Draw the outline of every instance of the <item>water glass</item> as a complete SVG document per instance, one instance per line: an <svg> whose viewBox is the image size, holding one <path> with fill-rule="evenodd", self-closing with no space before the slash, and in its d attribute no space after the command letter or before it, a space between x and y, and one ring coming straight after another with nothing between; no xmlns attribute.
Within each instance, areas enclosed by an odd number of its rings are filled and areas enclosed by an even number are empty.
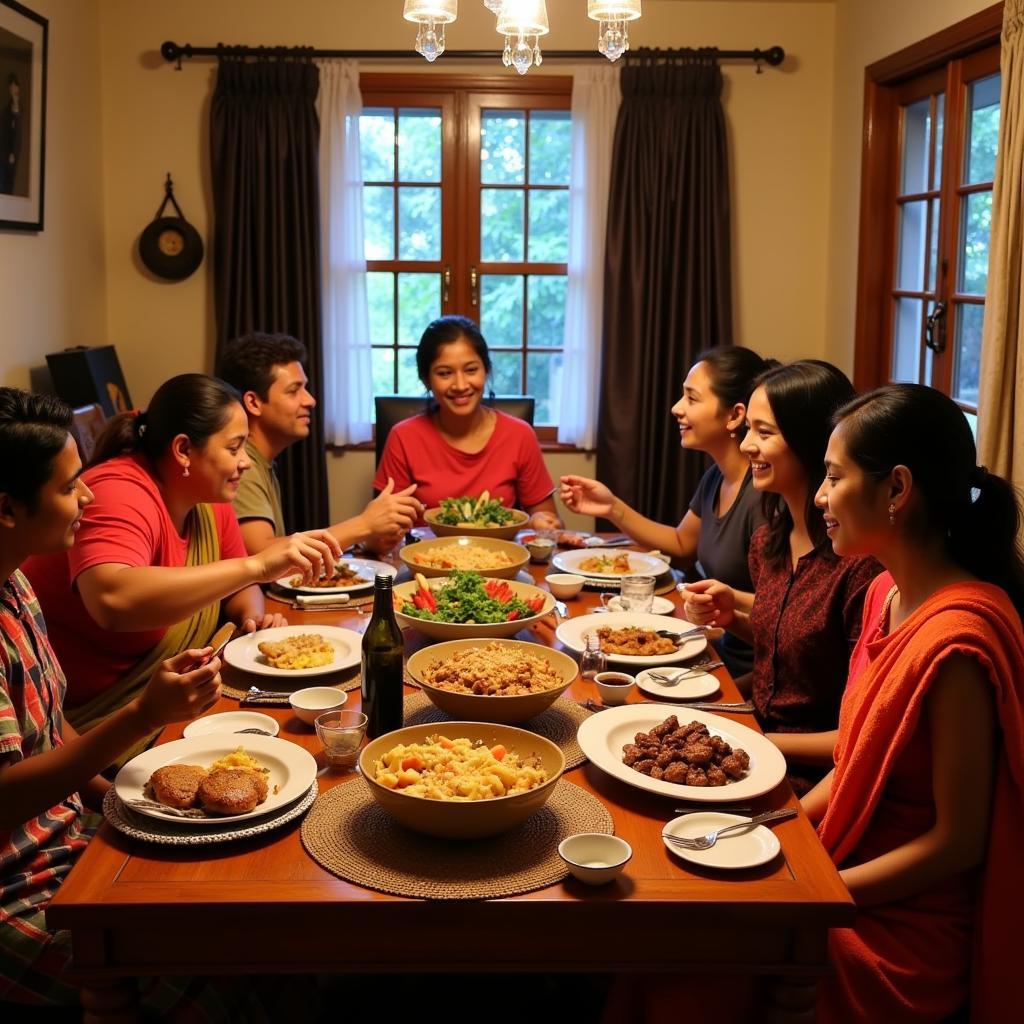
<svg viewBox="0 0 1024 1024"><path fill-rule="evenodd" d="M328 766L335 769L350 769L355 766L366 730L368 720L365 714L352 710L329 712L318 717L315 723L317 734L324 748L325 760Z"/></svg>
<svg viewBox="0 0 1024 1024"><path fill-rule="evenodd" d="M620 588L620 602L622 610L628 612L651 612L653 604L655 581L653 576L637 576L625 576L621 581Z"/></svg>

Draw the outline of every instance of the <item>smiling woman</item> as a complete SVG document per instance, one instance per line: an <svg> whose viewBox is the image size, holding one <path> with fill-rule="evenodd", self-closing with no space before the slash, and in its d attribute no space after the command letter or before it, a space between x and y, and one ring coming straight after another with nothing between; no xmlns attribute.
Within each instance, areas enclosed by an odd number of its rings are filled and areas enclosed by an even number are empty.
<svg viewBox="0 0 1024 1024"><path fill-rule="evenodd" d="M81 480L96 496L82 520L77 542L69 551L30 558L25 565L50 625L51 638L61 660L76 667L65 710L70 721L82 730L91 728L131 699L160 662L183 648L205 646L223 614L246 629L282 624L279 616L267 616L258 584L292 572L310 577L341 552L335 540L321 531L281 539L256 556L247 556L230 503L249 464L244 449L248 421L235 391L221 381L197 373L174 377L159 388L146 412L126 413L114 418L98 443L96 458Z"/></svg>

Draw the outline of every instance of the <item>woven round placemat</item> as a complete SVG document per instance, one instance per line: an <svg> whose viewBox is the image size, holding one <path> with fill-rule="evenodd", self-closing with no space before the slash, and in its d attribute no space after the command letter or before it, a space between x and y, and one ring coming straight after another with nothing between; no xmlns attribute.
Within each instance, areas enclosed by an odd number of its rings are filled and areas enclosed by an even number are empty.
<svg viewBox="0 0 1024 1024"><path fill-rule="evenodd" d="M576 736L579 726L590 717L590 713L570 699L561 697L539 716L516 726L548 739L561 749L566 761L565 770L569 771L585 763L587 759L577 741ZM403 704L403 725L409 726L450 722L452 718L433 704L425 693L421 692L405 696Z"/></svg>
<svg viewBox="0 0 1024 1024"><path fill-rule="evenodd" d="M310 686L332 686L344 691L348 692L359 688L361 683L361 673L357 670L352 678L325 682L315 679L304 684ZM222 682L222 695L241 700L247 696L247 690L232 686ZM266 677L261 677L255 684L264 688L262 681ZM292 689L301 689L301 686L297 686Z"/></svg>
<svg viewBox="0 0 1024 1024"><path fill-rule="evenodd" d="M448 841L421 835L402 827L377 805L360 778L333 788L317 799L300 828L303 845L312 858L334 875L364 887L395 896L440 900L494 899L514 896L556 884L569 874L556 849L563 838L582 832L614 833L612 816L596 797L562 779L544 807L514 831L491 839Z"/></svg>

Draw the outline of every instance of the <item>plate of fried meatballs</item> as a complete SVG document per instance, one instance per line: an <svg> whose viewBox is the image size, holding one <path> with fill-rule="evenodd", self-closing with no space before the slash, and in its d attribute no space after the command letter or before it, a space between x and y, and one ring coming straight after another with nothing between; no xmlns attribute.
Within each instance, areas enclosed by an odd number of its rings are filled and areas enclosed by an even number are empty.
<svg viewBox="0 0 1024 1024"><path fill-rule="evenodd" d="M278 738L250 734L243 737L231 735L208 735L186 738L148 749L127 763L117 774L113 785L118 798L134 812L191 826L239 821L275 812L305 794L315 781L317 769L315 758L301 746ZM160 811L160 804L178 810L200 808L206 816L186 817Z"/></svg>
<svg viewBox="0 0 1024 1024"><path fill-rule="evenodd" d="M637 788L679 799L720 803L743 800L769 792L785 777L785 760L779 749L761 734L745 726L709 712L656 703L620 705L594 714L581 725L576 739L589 760L610 775Z"/></svg>
<svg viewBox="0 0 1024 1024"><path fill-rule="evenodd" d="M326 674L350 668L360 664L362 636L354 631L335 626L317 625L313 626L284 626L261 630L238 637L230 642L224 650L224 658L229 665L248 672L276 676L280 684L287 678L299 678Z"/></svg>

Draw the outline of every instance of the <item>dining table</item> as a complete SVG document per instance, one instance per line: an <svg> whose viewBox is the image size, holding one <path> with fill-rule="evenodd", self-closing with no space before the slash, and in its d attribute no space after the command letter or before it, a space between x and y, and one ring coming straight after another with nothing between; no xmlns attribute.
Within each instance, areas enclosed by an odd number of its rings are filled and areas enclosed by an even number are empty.
<svg viewBox="0 0 1024 1024"><path fill-rule="evenodd" d="M571 877L540 889L507 898L462 900L398 898L336 877L305 852L298 819L257 837L220 845L168 846L133 840L104 822L47 909L48 926L70 930L75 971L93 1020L126 1013L124 1001L102 997L130 978L152 975L395 972L397 935L430 934L432 941L402 945L401 972L599 972L638 975L650 973L762 978L765 1021L812 1020L817 983L828 970L828 929L849 926L856 915L852 899L804 813L772 825L782 852L761 866L728 871L701 867L670 854L661 831L676 814L677 799L634 787L587 762L565 773L564 778L597 798L610 813L616 835L630 843L634 855L611 884L592 888ZM327 768L315 729L299 721L290 707L258 708L278 721L280 738L305 748L317 758L319 798L338 785L365 785L352 771ZM287 594L268 595L268 609L281 611L293 625L338 625L361 634L366 629L372 606L297 609ZM750 803L754 812L800 806L786 779ZM547 615L515 637L559 649L556 615ZM600 591L588 587L564 604L571 619L600 609ZM597 700L594 682L577 675L565 695L577 703ZM738 701L741 694L727 671L719 667L717 702ZM432 642L413 627L404 630L407 655ZM239 687L267 681L225 668L224 683ZM526 567L538 586L545 589L549 563ZM682 628L686 625L676 589L664 588ZM238 709L239 700L223 695L209 714ZM753 716L724 712L725 718L758 730ZM165 728L159 744L182 737L182 725ZM520 941L481 944L481 935L519 937ZM359 689L350 692L347 708L359 708ZM634 690L631 703L651 699ZM339 946L338 935L354 938Z"/></svg>

